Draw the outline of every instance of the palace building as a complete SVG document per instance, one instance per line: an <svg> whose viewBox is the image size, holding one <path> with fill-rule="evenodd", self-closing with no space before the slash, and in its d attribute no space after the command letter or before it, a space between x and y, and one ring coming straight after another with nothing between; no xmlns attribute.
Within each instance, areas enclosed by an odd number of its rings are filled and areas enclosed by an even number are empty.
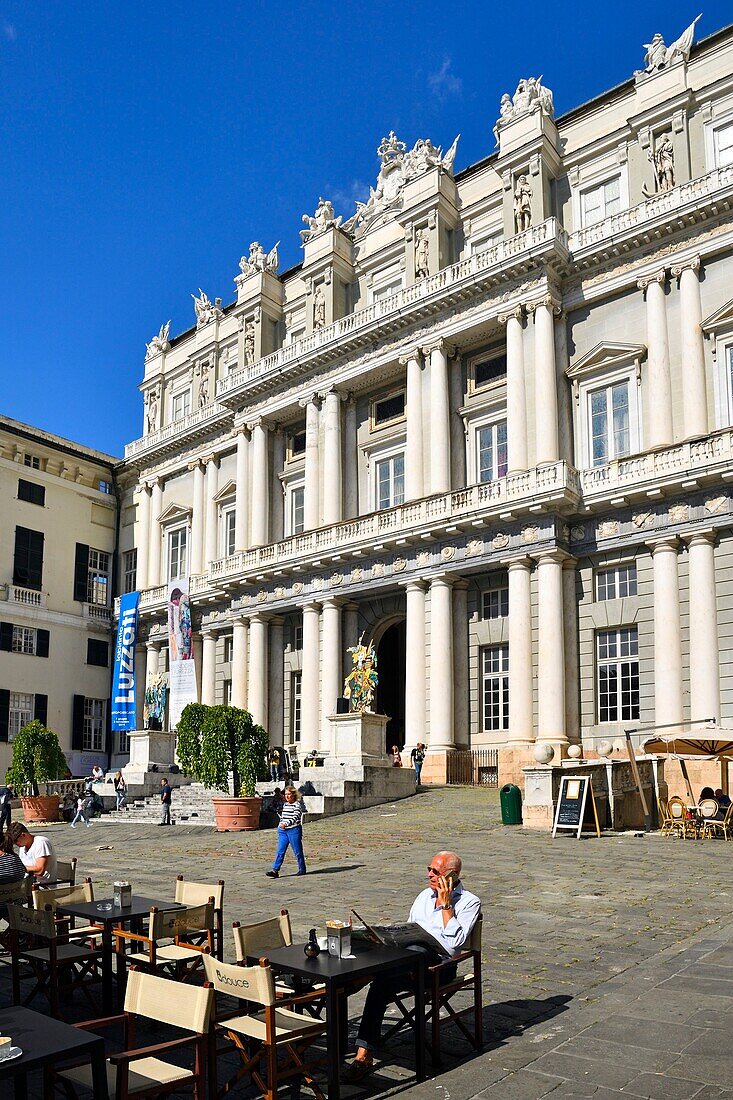
<svg viewBox="0 0 733 1100"><path fill-rule="evenodd" d="M550 89L531 77L502 98L498 122L487 108L487 156L455 172L457 141L405 143L390 131L377 148L377 181L367 202L340 218L323 198L301 232L303 263L280 274L277 249L254 242L240 262L232 304L198 290L194 327L172 339L166 324L148 346L141 389L145 410L142 436L127 446L120 478L120 590L140 590L139 685L167 668L167 583L189 576L200 698L248 707L276 744L330 753L330 727L352 647L362 635L375 640L379 662L378 709L390 716L387 744L428 744L425 776L444 776L446 756L456 748L498 746L507 770L532 759L537 742L593 746L631 726L733 717L733 501L733 27L693 44L694 25L669 46L657 35L628 81L557 119ZM215 288L227 299L230 274Z"/></svg>

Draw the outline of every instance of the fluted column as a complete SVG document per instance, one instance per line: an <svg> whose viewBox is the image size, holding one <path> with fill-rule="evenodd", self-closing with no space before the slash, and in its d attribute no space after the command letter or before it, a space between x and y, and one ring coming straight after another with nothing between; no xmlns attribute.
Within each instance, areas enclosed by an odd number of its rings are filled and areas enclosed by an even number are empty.
<svg viewBox="0 0 733 1100"><path fill-rule="evenodd" d="M458 580L453 585L453 634L454 656L454 726L456 747L468 749L470 741L468 643L468 581Z"/></svg>
<svg viewBox="0 0 733 1100"><path fill-rule="evenodd" d="M517 307L513 312L499 316L499 321L506 324L507 372L507 441L508 473L524 472L528 467L527 414L523 336L523 307Z"/></svg>
<svg viewBox="0 0 733 1100"><path fill-rule="evenodd" d="M448 492L451 486L450 415L449 381L448 360L449 352L444 342L440 341L423 349L423 355L430 360L430 490L432 494Z"/></svg>
<svg viewBox="0 0 733 1100"><path fill-rule="evenodd" d="M536 465L557 462L559 455L559 437L557 380L555 356L554 312L557 305L550 296L534 305L535 388Z"/></svg>
<svg viewBox="0 0 733 1100"><path fill-rule="evenodd" d="M454 719L454 667L452 581L445 576L432 578L430 589L431 604L430 621L431 638L430 677L430 750L447 751L455 747Z"/></svg>
<svg viewBox="0 0 733 1100"><path fill-rule="evenodd" d="M669 725L683 720L683 694L677 539L671 537L651 544L653 560L654 592L654 659L655 721L656 725Z"/></svg>
<svg viewBox="0 0 733 1100"><path fill-rule="evenodd" d="M259 613L251 616L249 628L249 669L248 702L249 710L255 722L268 729L268 621Z"/></svg>
<svg viewBox="0 0 733 1100"><path fill-rule="evenodd" d="M580 739L578 631L576 581L577 559L567 556L563 562L563 634L565 658L565 726L568 740L573 743L578 743Z"/></svg>
<svg viewBox="0 0 733 1100"><path fill-rule="evenodd" d="M204 570L214 561L218 559L218 512L216 498L218 487L218 472L219 462L218 457L211 455L206 462L205 489L206 524Z"/></svg>
<svg viewBox="0 0 733 1100"><path fill-rule="evenodd" d="M538 635L540 641L538 647L538 740L561 742L567 741L565 722L565 669L563 595L563 562L566 556L563 551L553 550L541 555L538 560Z"/></svg>
<svg viewBox="0 0 733 1100"><path fill-rule="evenodd" d="M509 743L522 745L533 741L532 662L531 601L530 595L531 561L526 556L508 562L508 590L509 607L508 630L509 666Z"/></svg>
<svg viewBox="0 0 733 1100"><path fill-rule="evenodd" d="M680 311L681 315L681 344L682 374L684 382L684 431L686 440L706 435L708 431L708 418L704 339L702 328L702 313L699 278L700 256L695 256L683 264L671 268L672 275L679 278Z"/></svg>
<svg viewBox="0 0 733 1100"><path fill-rule="evenodd" d="M662 269L638 282L639 288L646 291L648 361L647 367L648 385L648 434L646 442L650 449L670 446L673 441L673 426L669 346L665 294L666 270Z"/></svg>
<svg viewBox="0 0 733 1100"><path fill-rule="evenodd" d="M143 709L144 705L144 699L147 681L147 646L139 644L135 648L135 730L142 730L144 723Z"/></svg>
<svg viewBox="0 0 733 1100"><path fill-rule="evenodd" d="M414 748L419 741L427 743L426 726L426 643L425 584L421 581L410 581L405 584L406 598L406 659L405 672L406 676L405 691L405 744L408 749Z"/></svg>
<svg viewBox="0 0 733 1100"><path fill-rule="evenodd" d="M319 693L320 671L319 616L319 606L315 603L303 606L303 651L301 685L301 751L303 755L318 746L319 738Z"/></svg>
<svg viewBox="0 0 733 1100"><path fill-rule="evenodd" d="M324 407L324 452L323 493L323 524L328 525L340 522L343 517L343 485L342 462L341 395L333 390L325 394Z"/></svg>
<svg viewBox="0 0 733 1100"><path fill-rule="evenodd" d="M331 598L324 601L322 608L322 671L321 675L322 689L320 748L333 755L334 747L332 743L331 728L328 719L336 711L336 700L342 694L341 663L342 652L341 643L341 601Z"/></svg>
<svg viewBox="0 0 733 1100"><path fill-rule="evenodd" d="M400 359L400 363L407 368L406 401L407 409L405 464L405 501L418 499L424 495L422 393L422 373L419 352L415 350L405 357Z"/></svg>
<svg viewBox="0 0 733 1100"><path fill-rule="evenodd" d="M715 533L712 529L685 536L689 551L689 641L690 663L690 717L692 721L711 718L720 719L720 675L715 566L714 553Z"/></svg>
<svg viewBox="0 0 733 1100"><path fill-rule="evenodd" d="M284 620L283 616L273 616L269 623L269 649L270 653L269 668L268 723L267 729L270 736L270 744L282 745L284 741L284 639L283 634Z"/></svg>
<svg viewBox="0 0 733 1100"><path fill-rule="evenodd" d="M343 694L344 682L352 667L352 661L346 650L357 645L359 638L359 604L355 602L348 602L343 605L342 616L342 660L341 664L342 674L339 695Z"/></svg>
<svg viewBox="0 0 733 1100"><path fill-rule="evenodd" d="M155 587L161 584L161 550L162 534L159 520L162 512L162 486L160 478L156 478L152 484L150 515L150 532L148 566L148 587Z"/></svg>
<svg viewBox="0 0 733 1100"><path fill-rule="evenodd" d="M246 619L236 619L233 624L232 659L231 664L232 686L232 705L243 709L247 708L248 637L249 621Z"/></svg>
<svg viewBox="0 0 733 1100"><path fill-rule="evenodd" d="M136 579L137 590L142 591L149 587L149 555L151 498L148 486L144 483L139 486L138 501L138 525L136 535L137 556Z"/></svg>
<svg viewBox="0 0 733 1100"><path fill-rule="evenodd" d="M358 470L357 415L356 400L353 395L348 398L345 409L344 442L345 465L343 483L344 519L354 518L358 513Z"/></svg>
<svg viewBox="0 0 733 1100"><path fill-rule="evenodd" d="M250 425L252 434L251 473L252 496L251 513L251 546L267 545L269 538L269 487L268 428L261 418Z"/></svg>
<svg viewBox="0 0 733 1100"><path fill-rule="evenodd" d="M188 467L193 473L193 502L191 526L191 567L190 571L193 575L202 574L204 566L204 533L205 519L204 468L202 462L195 462Z"/></svg>
<svg viewBox="0 0 733 1100"><path fill-rule="evenodd" d="M241 427L237 435L236 474L235 518L235 552L245 551L248 546L250 458L250 441L246 429Z"/></svg>
<svg viewBox="0 0 733 1100"><path fill-rule="evenodd" d="M203 646L201 680L201 704L215 705L216 674L216 653L217 635L206 631L203 635Z"/></svg>
<svg viewBox="0 0 733 1100"><path fill-rule="evenodd" d="M320 485L319 438L319 403L315 394L304 402L306 413L305 477L304 486L304 530L313 530L320 525L319 491Z"/></svg>

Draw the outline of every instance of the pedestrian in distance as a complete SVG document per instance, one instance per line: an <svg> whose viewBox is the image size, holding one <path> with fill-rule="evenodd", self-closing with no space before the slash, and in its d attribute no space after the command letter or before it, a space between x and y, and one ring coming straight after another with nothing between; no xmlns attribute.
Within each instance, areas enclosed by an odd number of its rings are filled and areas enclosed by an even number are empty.
<svg viewBox="0 0 733 1100"><path fill-rule="evenodd" d="M11 823L11 801L15 796L12 788L9 784L0 788L0 837L2 833L4 827L9 831Z"/></svg>
<svg viewBox="0 0 733 1100"><path fill-rule="evenodd" d="M92 812L93 798L86 792L79 794L76 805L76 812L71 824L71 828L75 828L77 823L81 821L85 823L86 827L90 827L90 822L89 818Z"/></svg>
<svg viewBox="0 0 733 1100"><path fill-rule="evenodd" d="M158 823L160 826L171 825L171 805L172 791L166 777L160 779L162 815L162 820Z"/></svg>
<svg viewBox="0 0 733 1100"><path fill-rule="evenodd" d="M410 759L415 771L415 783L416 787L421 787L421 772L425 756L425 745L419 741L414 749L413 747L410 755Z"/></svg>
<svg viewBox="0 0 733 1100"><path fill-rule="evenodd" d="M303 850L302 831L302 823L306 808L302 798L294 787L291 785L285 788L285 801L280 811L280 822L278 828L278 845L276 855L271 869L266 872L267 877L277 879L289 845L296 859L298 868L297 875L301 876L306 874L306 864Z"/></svg>
<svg viewBox="0 0 733 1100"><path fill-rule="evenodd" d="M116 810L120 811L124 805L126 810L126 795L127 787L126 782L119 769L115 775L113 780L114 784L116 800Z"/></svg>
<svg viewBox="0 0 733 1100"><path fill-rule="evenodd" d="M402 768L402 760L400 750L396 744L392 746L392 766L396 768Z"/></svg>
<svg viewBox="0 0 733 1100"><path fill-rule="evenodd" d="M275 746L269 749L268 758L268 763L270 771L270 776L273 783L277 783L280 778L280 770L281 758L280 751Z"/></svg>

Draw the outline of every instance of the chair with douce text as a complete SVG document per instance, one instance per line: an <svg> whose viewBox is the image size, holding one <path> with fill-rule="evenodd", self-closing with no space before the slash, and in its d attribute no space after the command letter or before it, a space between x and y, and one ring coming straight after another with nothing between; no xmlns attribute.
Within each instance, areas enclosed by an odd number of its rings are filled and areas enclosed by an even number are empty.
<svg viewBox="0 0 733 1100"><path fill-rule="evenodd" d="M117 928L113 930L118 954L124 954L125 963L158 975L172 975L180 981L188 982L198 971L202 971L204 954L213 950L214 919L214 904L212 898L206 904L170 910L151 909L147 935Z"/></svg>
<svg viewBox="0 0 733 1100"><path fill-rule="evenodd" d="M53 907L49 904L38 910L11 904L7 906L11 935L13 1004L21 1004L21 982L27 976L36 982L22 1003L27 1006L41 992L47 997L53 1016L59 1017L59 990L70 993L76 989L80 990L94 1011L98 1010L88 986L99 978L101 949L68 941L67 936L60 931L55 919Z"/></svg>
<svg viewBox="0 0 733 1100"><path fill-rule="evenodd" d="M185 880L183 875L179 874L176 879L174 900L181 904L189 906L198 906L206 903L213 897L215 918L214 941L215 945L213 952L218 959L223 959L223 939L224 935L223 914L223 897L225 884L223 880L210 884Z"/></svg>
<svg viewBox="0 0 733 1100"><path fill-rule="evenodd" d="M241 964L267 956L270 951L292 945L292 931L288 909L282 909L277 917L247 925L234 922L233 927L236 961ZM292 997L294 993L317 990L324 991L323 983L307 985L302 979L295 985L285 977L278 977L275 985L277 997ZM306 1009L310 1014L320 1016L325 1004L325 996L306 1003Z"/></svg>

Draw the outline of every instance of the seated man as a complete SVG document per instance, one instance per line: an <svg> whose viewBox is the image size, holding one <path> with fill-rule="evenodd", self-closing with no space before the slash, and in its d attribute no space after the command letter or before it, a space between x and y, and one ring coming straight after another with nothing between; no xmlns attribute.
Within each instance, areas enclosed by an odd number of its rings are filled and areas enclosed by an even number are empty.
<svg viewBox="0 0 733 1100"><path fill-rule="evenodd" d="M53 846L48 838L40 834L36 835L31 834L23 823L16 821L10 826L10 835L18 850L18 854L27 871L35 876L36 881L50 883L56 881L57 871L57 863L56 856Z"/></svg>
<svg viewBox="0 0 733 1100"><path fill-rule="evenodd" d="M731 804L731 800L729 796L723 792L724 791L720 788L716 789L714 797L718 803L720 809L725 810Z"/></svg>
<svg viewBox="0 0 733 1100"><path fill-rule="evenodd" d="M457 854L445 851L435 855L428 870L428 887L417 896L410 911L409 921L419 924L440 943L447 958L459 954L468 938L479 914L481 906L480 899L465 889L460 879L462 863ZM368 992L358 1033L356 1058L345 1074L349 1080L359 1080L371 1071L374 1048L379 1045L382 1024L386 1009L396 995L407 989L405 976L387 976L373 980ZM456 967L446 967L442 977L443 982L453 981ZM427 965L433 965L442 959L433 958L429 948L416 947L412 950L425 950L428 955Z"/></svg>

